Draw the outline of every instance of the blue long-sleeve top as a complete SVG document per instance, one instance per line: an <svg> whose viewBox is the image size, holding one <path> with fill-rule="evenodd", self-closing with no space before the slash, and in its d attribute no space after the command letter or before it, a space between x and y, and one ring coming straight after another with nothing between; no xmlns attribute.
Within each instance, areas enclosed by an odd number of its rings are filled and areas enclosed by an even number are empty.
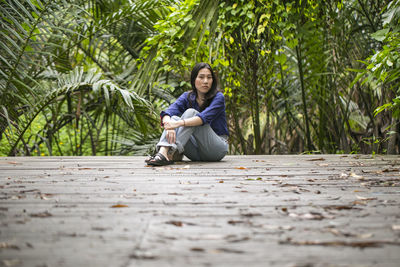
<svg viewBox="0 0 400 267"><path fill-rule="evenodd" d="M201 118L204 124L210 124L211 127L217 135L229 135L226 118L225 105L225 101L224 96L221 92L217 92L217 93L212 100L209 106L202 111L201 111L193 93L189 95L192 105L190 105L188 97L189 92L185 92L172 104L164 111L160 113L161 119L166 115L173 116L181 116L188 108L193 108L200 112L196 115Z"/></svg>

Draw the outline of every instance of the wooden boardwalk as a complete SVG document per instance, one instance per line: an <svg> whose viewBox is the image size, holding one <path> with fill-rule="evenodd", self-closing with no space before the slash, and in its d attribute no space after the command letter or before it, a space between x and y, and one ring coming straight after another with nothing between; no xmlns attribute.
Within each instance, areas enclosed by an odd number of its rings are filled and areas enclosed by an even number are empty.
<svg viewBox="0 0 400 267"><path fill-rule="evenodd" d="M400 156L336 155L228 156L222 162L214 163L183 162L167 167L154 168L144 166L144 157L64 157L0 158L0 266L50 267L55 266L115 266L119 267L138 266L346 266L400 266Z"/></svg>

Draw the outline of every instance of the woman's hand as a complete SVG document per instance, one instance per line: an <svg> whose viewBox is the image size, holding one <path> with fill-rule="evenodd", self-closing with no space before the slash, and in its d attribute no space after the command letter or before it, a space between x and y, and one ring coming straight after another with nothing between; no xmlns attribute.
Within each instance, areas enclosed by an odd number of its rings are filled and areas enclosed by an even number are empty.
<svg viewBox="0 0 400 267"><path fill-rule="evenodd" d="M164 129L168 130L172 130L181 126L182 126L182 121L178 121L170 120L166 122L164 122Z"/></svg>
<svg viewBox="0 0 400 267"><path fill-rule="evenodd" d="M169 144L171 144L175 143L176 139L176 133L174 129L170 130L166 130L166 138Z"/></svg>

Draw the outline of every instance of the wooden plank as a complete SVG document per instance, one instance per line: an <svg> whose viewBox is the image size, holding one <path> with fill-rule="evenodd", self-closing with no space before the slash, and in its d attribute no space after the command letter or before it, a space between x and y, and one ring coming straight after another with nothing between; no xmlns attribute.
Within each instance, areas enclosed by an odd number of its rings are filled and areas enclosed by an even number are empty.
<svg viewBox="0 0 400 267"><path fill-rule="evenodd" d="M299 155L263 156L229 156L217 163L182 162L171 166L158 168L144 166L144 157L70 157L0 158L0 262L5 266L225 266L345 266L397 266L400 261L400 156L338 155Z"/></svg>

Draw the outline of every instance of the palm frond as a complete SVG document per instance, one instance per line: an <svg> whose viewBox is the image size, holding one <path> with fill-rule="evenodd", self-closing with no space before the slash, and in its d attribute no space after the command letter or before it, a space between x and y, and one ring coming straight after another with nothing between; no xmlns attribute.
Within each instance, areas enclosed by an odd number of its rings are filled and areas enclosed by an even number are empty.
<svg viewBox="0 0 400 267"><path fill-rule="evenodd" d="M55 82L41 84L41 86L47 89L50 93L43 97L42 100L35 104L32 109L25 113L19 124L15 129L15 133L11 142L11 148L8 154L12 155L32 123L41 112L52 104L57 102L62 104L67 97L76 93L89 93L89 98L91 103L86 103L87 106L92 106L96 109L102 110L105 108L115 112L130 125L139 127L144 134L148 128L141 123L145 120L154 120L155 114L151 108L151 104L146 100L138 96L135 92L131 92L125 89L120 87L115 83L109 80L101 79L102 75L92 70L84 72L82 68L77 68L67 74L61 74Z"/></svg>
<svg viewBox="0 0 400 267"><path fill-rule="evenodd" d="M195 2L195 7L191 8L191 9L182 20L182 25L179 32L177 32L172 36L168 36L169 33L165 32L158 33L158 35L151 37L154 40L168 40L169 46L178 48L177 49L174 54L169 55L165 55L165 58L159 58L157 53L160 48L158 42L151 44L146 53L146 59L142 62L139 70L134 77L131 88L136 91L139 95L143 95L148 89L153 87L153 82L156 81L160 73L159 72L164 60L167 61L178 53L183 55L195 36L199 35L196 41L201 44L204 35L204 29L211 25L215 26L215 22L212 19L216 20L218 18L215 15L218 9L219 1L211 0L203 0ZM169 16L175 16L174 12L170 12ZM201 34L199 30L201 26L203 26L203 30Z"/></svg>

